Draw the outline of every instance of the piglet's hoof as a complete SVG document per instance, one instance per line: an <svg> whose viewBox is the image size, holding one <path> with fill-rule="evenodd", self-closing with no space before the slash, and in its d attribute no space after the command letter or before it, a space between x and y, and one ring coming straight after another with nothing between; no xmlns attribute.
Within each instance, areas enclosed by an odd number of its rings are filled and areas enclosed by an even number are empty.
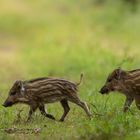
<svg viewBox="0 0 140 140"><path fill-rule="evenodd" d="M60 122L64 122L64 119L62 118L58 121Z"/></svg>

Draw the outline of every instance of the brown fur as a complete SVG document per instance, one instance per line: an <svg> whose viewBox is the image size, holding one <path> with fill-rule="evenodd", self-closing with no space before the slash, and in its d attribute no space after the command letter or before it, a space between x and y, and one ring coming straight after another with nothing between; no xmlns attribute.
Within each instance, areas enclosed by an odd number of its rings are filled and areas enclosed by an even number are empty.
<svg viewBox="0 0 140 140"><path fill-rule="evenodd" d="M126 96L126 99L123 110L125 113L129 108L133 101L134 99L136 104L136 105L140 110L140 69L138 69L130 71L125 71L119 68L120 69L116 69L109 75L105 84L101 89L100 92L103 94L108 93L112 91L118 91L122 93Z"/></svg>
<svg viewBox="0 0 140 140"><path fill-rule="evenodd" d="M72 102L78 105L84 109L88 116L90 116L91 115L87 106L85 102L82 102L79 98L77 94L77 87L81 82L83 75L81 75L80 82L76 84L72 82L63 79L53 78L39 78L27 81L18 81L14 84L9 93L9 95L7 99L4 104L5 108L6 107L10 106L16 103L24 103L29 105L30 106L29 117L28 115L28 120L32 119L31 118L32 113L35 112L35 111L38 107L41 113L41 114L49 118L54 119L55 119L53 116L45 112L45 108L44 105L48 103L52 103L55 102L60 101L61 104L64 110L64 112L60 120L61 121L63 121L70 109L69 104L68 106L68 101Z"/></svg>

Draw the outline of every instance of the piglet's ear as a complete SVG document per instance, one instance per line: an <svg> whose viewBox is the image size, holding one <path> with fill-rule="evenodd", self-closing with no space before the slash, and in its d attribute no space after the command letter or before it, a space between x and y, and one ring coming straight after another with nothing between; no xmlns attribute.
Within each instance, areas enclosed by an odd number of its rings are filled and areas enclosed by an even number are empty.
<svg viewBox="0 0 140 140"><path fill-rule="evenodd" d="M18 79L15 83L17 87L17 88L21 90L22 93L25 89L23 85L23 82L19 80Z"/></svg>
<svg viewBox="0 0 140 140"><path fill-rule="evenodd" d="M14 82L16 83L15 84L17 88L21 88L22 84L22 81L18 80Z"/></svg>
<svg viewBox="0 0 140 140"><path fill-rule="evenodd" d="M118 68L118 70L117 68L115 72L116 76L117 81L118 80L123 79L123 78L125 75L127 73L120 68Z"/></svg>

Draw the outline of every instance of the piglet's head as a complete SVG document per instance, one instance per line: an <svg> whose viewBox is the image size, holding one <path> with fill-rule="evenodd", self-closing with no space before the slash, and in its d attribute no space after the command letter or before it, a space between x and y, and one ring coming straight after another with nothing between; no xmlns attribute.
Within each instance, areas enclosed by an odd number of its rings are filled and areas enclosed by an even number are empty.
<svg viewBox="0 0 140 140"><path fill-rule="evenodd" d="M120 89L122 79L123 80L127 73L123 70L121 68L117 68L119 69L115 69L111 74L110 73L104 85L100 90L100 93L103 94L107 94L111 92L112 91L119 91Z"/></svg>
<svg viewBox="0 0 140 140"><path fill-rule="evenodd" d="M18 103L21 97L22 99L24 91L25 90L23 84L23 82L21 81L16 81L13 85L9 92L9 94L6 100L3 105L5 107L9 107L13 105L14 104Z"/></svg>

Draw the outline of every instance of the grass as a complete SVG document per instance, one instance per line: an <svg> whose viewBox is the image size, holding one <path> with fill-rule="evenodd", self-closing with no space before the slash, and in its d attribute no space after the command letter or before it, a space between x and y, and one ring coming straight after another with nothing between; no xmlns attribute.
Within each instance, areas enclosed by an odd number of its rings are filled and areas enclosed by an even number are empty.
<svg viewBox="0 0 140 140"><path fill-rule="evenodd" d="M57 121L52 121L41 116L38 111L34 114L33 121L29 123L24 123L28 113L28 106L20 104L9 108L4 108L0 105L0 139L51 139L84 139L114 140L121 139L126 140L139 139L140 131L140 113L133 104L131 108L131 112L125 114L121 112L125 97L117 93L112 93L107 96L103 96L98 93L99 89L103 85L108 74L110 72L117 67L121 66L124 69L134 69L140 67L140 58L139 54L140 50L139 44L140 44L139 36L140 28L140 14L139 5L137 11L133 12L132 13L130 5L123 5L122 3L109 1L104 4L95 4L93 0L83 1L85 0L75 1L62 0L56 1L52 0L46 1L28 0L20 1L14 0L10 1L6 0L1 0L0 13L0 63L1 67L0 72L0 88L1 94L0 103L2 104L8 95L9 89L15 80L20 79L30 79L36 77L48 76L61 77L74 81L78 81L79 79L80 73L84 73L84 78L83 83L79 89L79 94L80 98L88 103L93 114L93 118L89 120L83 110L75 105L71 104L70 103L71 109L64 123L61 123ZM47 105L48 111L58 119L62 116L63 111L59 103ZM20 121L17 116L18 112L22 109ZM94 112L101 114L101 115L94 114ZM37 128L38 132L35 131Z"/></svg>

